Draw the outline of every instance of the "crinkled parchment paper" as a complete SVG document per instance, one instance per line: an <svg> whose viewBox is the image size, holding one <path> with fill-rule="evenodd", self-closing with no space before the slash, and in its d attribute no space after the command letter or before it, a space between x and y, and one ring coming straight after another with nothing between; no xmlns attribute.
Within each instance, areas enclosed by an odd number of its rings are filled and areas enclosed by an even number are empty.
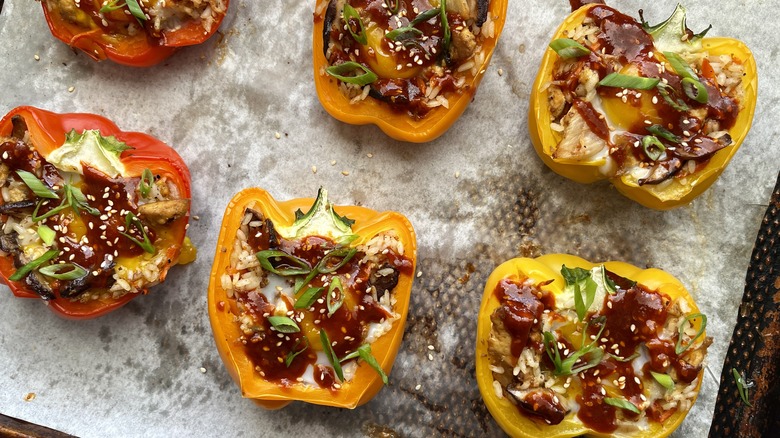
<svg viewBox="0 0 780 438"><path fill-rule="evenodd" d="M163 286L98 320L76 322L59 319L38 300L14 299L6 287L0 289L0 412L82 436L199 436L203 435L284 436L361 436L393 431L410 436L501 436L501 432L483 405L473 376L476 316L485 279L497 264L514 256L566 251L596 261L614 259L665 269L686 283L709 319L708 334L714 336L700 397L675 437L705 436L711 419L721 367L742 293L750 252L780 161L777 139L778 87L778 37L767 18L777 14L773 2L731 0L718 3L688 0L689 26L697 31L713 23L712 35L739 37L753 49L759 65L759 98L753 130L718 182L691 205L668 212L651 211L623 198L607 183L583 186L558 176L546 168L533 152L527 129L528 96L542 54L554 29L570 11L567 0L511 1L505 29L485 78L468 110L448 132L433 143L418 145L391 141L373 126L350 126L332 119L319 105L312 80L311 51L313 0L234 0L219 34L201 46L182 50L157 68L136 69L92 61L51 37L38 1L6 0L0 15L0 114L18 105L33 105L59 112L91 112L107 116L125 130L148 132L176 148L192 169L194 216L189 233L201 252L195 264L173 268ZM244 399L223 368L213 342L206 312L208 276L224 207L235 192L250 185L265 188L279 199L313 196L320 184L326 186L335 202L403 212L411 219L419 237L419 277L415 282L406 335L390 379L391 383L369 404L352 411L295 403L280 411L265 411ZM631 1L609 1L631 15L643 7L650 22L660 21L672 12L673 3Z"/></svg>

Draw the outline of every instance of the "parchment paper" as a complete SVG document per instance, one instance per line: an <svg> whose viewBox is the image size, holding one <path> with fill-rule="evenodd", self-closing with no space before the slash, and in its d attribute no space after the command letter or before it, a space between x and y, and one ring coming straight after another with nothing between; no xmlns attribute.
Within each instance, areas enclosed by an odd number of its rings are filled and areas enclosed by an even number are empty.
<svg viewBox="0 0 780 438"><path fill-rule="evenodd" d="M416 145L391 141L374 126L350 126L332 119L319 105L312 80L311 51L313 0L234 0L219 34L201 46L185 49L157 68L136 69L92 61L51 37L38 1L6 0L0 15L0 114L18 105L33 105L59 112L90 112L105 115L125 130L148 132L175 147L192 169L194 216L189 235L201 251L195 264L174 268L163 286L98 320L75 322L57 318L38 300L15 299L5 286L0 289L0 412L82 436L361 436L393 431L406 436L500 436L502 432L483 406L473 375L476 315L485 278L498 263L516 256L566 251L596 261L614 259L665 269L686 283L709 319L708 334L714 338L699 400L674 437L705 437L711 420L719 376L743 288L750 252L780 161L780 149L776 146L778 101L778 37L770 20L776 12L773 2L688 0L689 27L697 31L713 23L712 35L742 38L754 51L760 71L759 100L752 132L718 182L692 205L668 212L650 211L622 197L607 183L583 186L548 171L535 154L528 137L527 118L529 90L550 35L570 10L567 0L510 1L506 27L481 86L468 110L446 134L430 144ZM418 232L420 277L415 284L405 339L386 388L369 404L352 411L296 403L280 411L265 411L244 399L223 368L212 339L206 311L208 277L223 209L234 193L247 186L261 186L280 199L314 195L319 184L326 186L335 202L403 212L410 218ZM674 3L631 1L609 2L634 16L640 7L652 23L668 17Z"/></svg>

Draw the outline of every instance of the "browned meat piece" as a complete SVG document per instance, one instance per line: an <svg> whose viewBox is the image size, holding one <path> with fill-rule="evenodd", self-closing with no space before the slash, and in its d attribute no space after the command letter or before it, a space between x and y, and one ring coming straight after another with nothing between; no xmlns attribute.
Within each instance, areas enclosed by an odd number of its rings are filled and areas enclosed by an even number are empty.
<svg viewBox="0 0 780 438"><path fill-rule="evenodd" d="M139 215L155 224L163 225L187 214L189 207L189 200L183 199L161 201L142 205L138 207Z"/></svg>
<svg viewBox="0 0 780 438"><path fill-rule="evenodd" d="M450 55L453 62L461 62L472 56L476 48L476 38L470 30L464 27L462 30L452 32L451 40Z"/></svg>
<svg viewBox="0 0 780 438"><path fill-rule="evenodd" d="M500 374L495 372L493 373L494 379L498 381L502 387L506 387L512 380L512 372L514 365L510 362L513 358L511 351L512 337L505 327L503 320L500 313L504 308L500 307L491 316L492 327L488 341L488 353L490 356L490 363L503 368L504 372Z"/></svg>
<svg viewBox="0 0 780 438"><path fill-rule="evenodd" d="M566 106L566 100L564 95L560 88L556 86L550 86L548 89L548 100L549 108L551 116L551 120L558 120L563 113Z"/></svg>

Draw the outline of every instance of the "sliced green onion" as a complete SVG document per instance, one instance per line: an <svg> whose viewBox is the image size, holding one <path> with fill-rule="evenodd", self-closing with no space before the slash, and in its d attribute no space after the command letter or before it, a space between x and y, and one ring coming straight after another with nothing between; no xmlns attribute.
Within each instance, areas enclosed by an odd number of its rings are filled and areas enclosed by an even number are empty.
<svg viewBox="0 0 780 438"><path fill-rule="evenodd" d="M264 250L257 253L256 256L264 270L278 275L285 276L305 275L311 273L311 268L307 261L279 250ZM273 266L270 259L278 260L290 267L284 268L278 268Z"/></svg>
<svg viewBox="0 0 780 438"><path fill-rule="evenodd" d="M275 330L281 333L295 333L300 332L300 328L295 321L290 318L286 316L279 316L275 315L273 316L268 316L267 318L269 322Z"/></svg>
<svg viewBox="0 0 780 438"><path fill-rule="evenodd" d="M344 292L342 283L339 277L333 277L329 286L328 291L326 297L327 306L328 310L328 317L332 316L343 304L344 296L345 292Z"/></svg>
<svg viewBox="0 0 780 438"><path fill-rule="evenodd" d="M371 348L369 344L363 344L357 350L361 359L374 369L380 376L384 384L387 385L388 383L388 378L384 371L375 358L371 352Z"/></svg>
<svg viewBox="0 0 780 438"><path fill-rule="evenodd" d="M671 390L675 388L675 383L671 376L667 375L669 374L658 373L651 371L652 377L661 385L666 389Z"/></svg>
<svg viewBox="0 0 780 438"><path fill-rule="evenodd" d="M309 348L308 338L304 336L297 340L293 347L292 351L288 352L288 353L285 359L285 365L288 369L296 357L305 351ZM300 345L301 341L305 341L302 349L296 351L296 349Z"/></svg>
<svg viewBox="0 0 780 438"><path fill-rule="evenodd" d="M69 184L65 184L64 190L67 202L77 216L80 216L79 212L82 210L94 216L98 216L101 214L99 210L89 205L86 198L81 190L78 188Z"/></svg>
<svg viewBox="0 0 780 438"><path fill-rule="evenodd" d="M48 261L56 257L60 254L60 250L53 249L46 252L39 257L26 264L20 268L9 277L9 281L19 281L26 277L30 272L36 269Z"/></svg>
<svg viewBox="0 0 780 438"><path fill-rule="evenodd" d="M670 86L662 82L659 82L657 88L659 93L662 97L671 107L680 112L685 112L690 110L690 108L683 100L679 99L675 99L671 94L674 93L674 89Z"/></svg>
<svg viewBox="0 0 780 438"><path fill-rule="evenodd" d="M589 54L591 51L573 39L565 38L560 38L552 41L548 46L555 51L560 57L565 59L581 57Z"/></svg>
<svg viewBox="0 0 780 438"><path fill-rule="evenodd" d="M63 264L53 264L39 269L40 273L46 276L60 280L73 280L81 278L87 275L88 271L79 265L74 263L67 263Z"/></svg>
<svg viewBox="0 0 780 438"><path fill-rule="evenodd" d="M689 78L684 78L682 81L682 86L683 90L688 97L697 102L704 104L708 102L708 94L707 90L701 82L697 80Z"/></svg>
<svg viewBox="0 0 780 438"><path fill-rule="evenodd" d="M409 26L412 27L416 26L418 24L428 21L433 18L440 14L440 8L431 8L419 14L410 22Z"/></svg>
<svg viewBox="0 0 780 438"><path fill-rule="evenodd" d="M450 43L451 41L451 32L448 21L446 13L446 0L441 0L440 9L440 18L441 24L443 31L443 43L442 41L443 52L442 53L448 56Z"/></svg>
<svg viewBox="0 0 780 438"><path fill-rule="evenodd" d="M667 129L660 125L656 124L645 128L646 130L655 136L663 138L671 142L676 143L680 143L681 141L680 137L679 137Z"/></svg>
<svg viewBox="0 0 780 438"><path fill-rule="evenodd" d="M357 254L357 248L338 248L340 249L335 249L326 254L317 264L316 269L319 273L333 273L345 265ZM326 267L327 262L334 257L343 257L341 261L332 267Z"/></svg>
<svg viewBox="0 0 780 438"><path fill-rule="evenodd" d="M321 329L319 334L321 343L324 351L336 374L340 381L340 382L344 382L344 377L340 362L335 353L333 349L327 334L325 330Z"/></svg>
<svg viewBox="0 0 780 438"><path fill-rule="evenodd" d="M154 183L154 176L150 169L146 168L142 173L138 188L141 195L144 198L148 197L151 191L152 187Z"/></svg>
<svg viewBox="0 0 780 438"><path fill-rule="evenodd" d="M326 73L343 82L349 83L361 86L367 85L377 80L379 77L368 68L356 62L350 61L326 68ZM355 73L361 70L364 72L353 76L347 76L348 74Z"/></svg>
<svg viewBox="0 0 780 438"><path fill-rule="evenodd" d="M400 41L413 38L417 36L423 35L423 32L413 27L400 27L389 32L385 34L385 38L394 41Z"/></svg>
<svg viewBox="0 0 780 438"><path fill-rule="evenodd" d="M124 236L142 248L147 253L155 254L156 250L151 242L142 222L134 213L128 212L125 219L125 230L130 231L131 224L143 236L143 242L137 239L129 234L124 232L119 232Z"/></svg>
<svg viewBox="0 0 780 438"><path fill-rule="evenodd" d="M147 17L141 8L137 0L126 0L126 4L132 15L136 18L141 22L146 21Z"/></svg>
<svg viewBox="0 0 780 438"><path fill-rule="evenodd" d="M679 356L695 343L696 340L703 334L707 324L707 318L705 314L700 313L697 313L686 316L684 319L679 325L679 336L675 348L675 353ZM699 329L695 335L690 341L687 345L683 345L682 340L686 326L690 321L700 317L702 318L702 322Z"/></svg>
<svg viewBox="0 0 780 438"><path fill-rule="evenodd" d="M653 161L657 161L664 153L666 148L660 140L654 136L646 136L642 138L642 143L643 149L648 158Z"/></svg>
<svg viewBox="0 0 780 438"><path fill-rule="evenodd" d="M367 45L367 38L362 20L357 10L347 3L345 2L342 13L342 18L347 28L355 41L362 45ZM356 21L359 27L357 30L353 29L352 20Z"/></svg>
<svg viewBox="0 0 780 438"><path fill-rule="evenodd" d="M640 352L635 352L635 353L627 357L622 357L611 354L609 354L610 357L620 362L628 362L633 360L640 356Z"/></svg>
<svg viewBox="0 0 780 438"><path fill-rule="evenodd" d="M109 13L120 9L125 6L125 3L119 4L118 0L112 0L105 4L100 8L99 12L104 13Z"/></svg>
<svg viewBox="0 0 780 438"><path fill-rule="evenodd" d="M677 75L683 78L690 78L696 80L698 80L696 73L692 70L688 63L680 56L677 53L665 51L663 53L673 68Z"/></svg>
<svg viewBox="0 0 780 438"><path fill-rule="evenodd" d="M657 78L648 78L630 75L626 75L618 73L611 73L602 79L596 86L604 86L628 89L649 90L656 87L661 80Z"/></svg>
<svg viewBox="0 0 780 438"><path fill-rule="evenodd" d="M32 222L38 222L48 218L57 214L61 211L69 207L64 200L60 205L40 216L38 216L38 212L44 201L40 199L37 203L32 215Z"/></svg>
<svg viewBox="0 0 780 438"><path fill-rule="evenodd" d="M59 199L59 197L53 190L48 187L33 174L23 170L18 170L17 173L24 183L37 196L42 198Z"/></svg>
<svg viewBox="0 0 780 438"><path fill-rule="evenodd" d="M752 405L749 400L749 388L751 385L746 384L746 381L742 375L736 368L732 368L732 374L735 380L740 397L747 406L752 407Z"/></svg>
<svg viewBox="0 0 780 438"><path fill-rule="evenodd" d="M569 269L564 264L561 269L561 273L566 283L567 288L573 288L574 301L577 314L580 321L583 321L587 313L587 311L594 302L597 285L591 277L590 271L580 268ZM583 299L583 287L585 296Z"/></svg>
<svg viewBox="0 0 780 438"><path fill-rule="evenodd" d="M605 397L604 402L609 405L617 407L622 409L627 410L636 414L640 414L641 413L637 406L627 400L619 398Z"/></svg>
<svg viewBox="0 0 780 438"><path fill-rule="evenodd" d="M398 13L400 6L400 0L387 0L384 2L387 8L393 15Z"/></svg>
<svg viewBox="0 0 780 438"><path fill-rule="evenodd" d="M555 368L554 375L568 375L577 374L596 366L601 362L604 353L601 349L596 347L596 341L575 352L568 357L563 359L558 348L555 336L550 332L543 332L543 341L545 349ZM585 355L591 353L590 358L583 364L575 368L574 365ZM597 336L597 340L603 331L605 325L602 325L602 329Z"/></svg>
<svg viewBox="0 0 780 438"><path fill-rule="evenodd" d="M56 238L56 232L49 227L43 224L38 226L37 233L41 239L46 245L51 246Z"/></svg>
<svg viewBox="0 0 780 438"><path fill-rule="evenodd" d="M311 307L321 294L324 288L320 287L314 288L308 288L296 301L293 308L300 309L305 309Z"/></svg>
<svg viewBox="0 0 780 438"><path fill-rule="evenodd" d="M617 286L613 280L608 276L605 266L601 264L601 270L602 280L606 290L609 294L613 294L617 292Z"/></svg>

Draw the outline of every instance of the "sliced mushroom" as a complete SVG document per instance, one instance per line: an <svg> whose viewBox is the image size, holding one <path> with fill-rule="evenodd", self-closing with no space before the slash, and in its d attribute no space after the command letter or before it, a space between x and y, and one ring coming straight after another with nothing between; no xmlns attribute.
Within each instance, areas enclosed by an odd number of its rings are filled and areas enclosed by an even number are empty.
<svg viewBox="0 0 780 438"><path fill-rule="evenodd" d="M51 300L55 298L54 292L45 279L39 273L35 272L30 272L25 279L25 283L34 291L44 300Z"/></svg>
<svg viewBox="0 0 780 438"><path fill-rule="evenodd" d="M564 112L567 103L564 94L560 88L560 87L552 85L548 89L548 104L551 117L551 120L558 120Z"/></svg>
<svg viewBox="0 0 780 438"><path fill-rule="evenodd" d="M20 249L18 241L18 234L14 231L8 234L0 234L0 250L10 254L16 255L20 253Z"/></svg>
<svg viewBox="0 0 780 438"><path fill-rule="evenodd" d="M685 145L681 144L676 146L674 154L683 159L703 159L732 144L732 138L728 133L724 133L716 138L701 135L697 135L691 139L687 140Z"/></svg>
<svg viewBox="0 0 780 438"><path fill-rule="evenodd" d="M0 214L9 214L14 215L22 212L20 210L27 210L36 206L36 202L32 200L24 200L22 201L7 203L0 205Z"/></svg>
<svg viewBox="0 0 780 438"><path fill-rule="evenodd" d="M20 140L24 139L25 135L28 131L28 129L25 119L18 115L16 115L11 118L12 123L12 130L11 135L15 138Z"/></svg>
<svg viewBox="0 0 780 438"><path fill-rule="evenodd" d="M189 200L183 199L160 201L146 204L139 206L138 211L141 216L151 222L160 225L164 225L181 217L188 213L189 209Z"/></svg>
<svg viewBox="0 0 780 438"><path fill-rule="evenodd" d="M377 299L381 299L385 293L394 289L398 283L399 277L399 272L389 264L385 263L372 273L369 279L369 285L375 287L377 294Z"/></svg>
<svg viewBox="0 0 780 438"><path fill-rule="evenodd" d="M338 4L340 0L330 0L325 15L323 25L323 51L326 59L329 46L331 29L334 21L336 20L338 12L341 9Z"/></svg>
<svg viewBox="0 0 780 438"><path fill-rule="evenodd" d="M557 396L555 392L549 389L541 388L522 390L511 384L507 389L507 393L516 401L517 406L532 415L539 417L547 423L553 425L561 423L567 412L567 408L561 398Z"/></svg>
<svg viewBox="0 0 780 438"><path fill-rule="evenodd" d="M682 167L682 161L677 158L671 158L673 159L658 163L652 168L649 177L637 180L639 185L651 184L658 184L674 176Z"/></svg>

